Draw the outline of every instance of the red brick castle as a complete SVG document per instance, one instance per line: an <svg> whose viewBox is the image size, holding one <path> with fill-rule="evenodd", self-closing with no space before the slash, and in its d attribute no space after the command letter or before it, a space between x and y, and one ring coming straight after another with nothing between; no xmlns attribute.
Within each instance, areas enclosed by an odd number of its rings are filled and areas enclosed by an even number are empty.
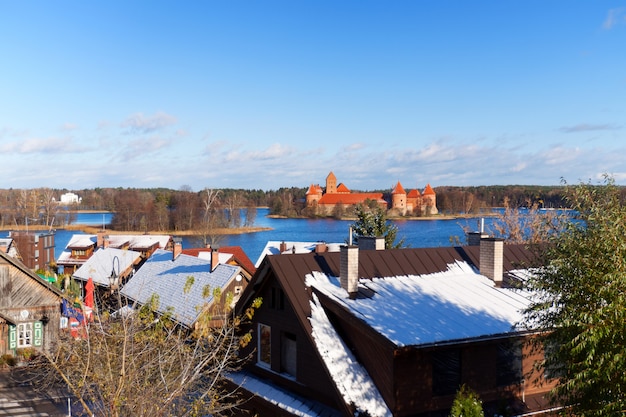
<svg viewBox="0 0 626 417"><path fill-rule="evenodd" d="M326 178L325 192L319 184L311 184L306 194L306 207L311 208L316 208L318 213L322 215L330 215L335 209L337 205L341 205L344 209L369 201L373 201L383 208L401 216L412 215L433 215L438 213L436 205L436 194L428 183L422 193L417 189L413 189L407 193L399 181L391 191L390 196L386 199L384 193L353 193L343 183L337 184L337 178L331 171Z"/></svg>

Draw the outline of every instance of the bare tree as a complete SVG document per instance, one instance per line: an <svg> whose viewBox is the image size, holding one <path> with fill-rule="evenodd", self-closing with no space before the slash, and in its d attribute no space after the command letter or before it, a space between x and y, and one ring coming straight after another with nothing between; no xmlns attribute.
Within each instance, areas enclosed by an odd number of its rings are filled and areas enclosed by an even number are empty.
<svg viewBox="0 0 626 417"><path fill-rule="evenodd" d="M260 298L242 317L234 317L230 308L222 312L227 319L217 328L207 307L197 306L203 311L193 329L184 328L175 322L170 315L157 315L158 297L154 296L148 304L135 311L127 305L113 314L95 314L78 339L68 334L61 338L55 352L45 354L32 368L35 375L34 382L65 384L80 403L87 415L109 417L132 416L181 416L221 415L239 404L234 388L223 380L226 373L237 370L243 360L237 356L239 349L251 340L250 333L240 334L239 325L250 319L260 304ZM231 294L226 294L226 301L233 298ZM212 292L205 288L207 296Z"/></svg>
<svg viewBox="0 0 626 417"><path fill-rule="evenodd" d="M538 203L531 203L530 208L522 210L517 208L511 207L509 199L505 197L504 202L504 211L499 214L494 220L492 227L494 234L505 239L508 243L541 243L554 233L559 231L563 225L568 219L563 215L556 211L549 211L541 212L538 207Z"/></svg>
<svg viewBox="0 0 626 417"><path fill-rule="evenodd" d="M40 192L42 219L44 226L52 226L57 214L59 211L59 206L56 200L54 191L49 188L41 188Z"/></svg>

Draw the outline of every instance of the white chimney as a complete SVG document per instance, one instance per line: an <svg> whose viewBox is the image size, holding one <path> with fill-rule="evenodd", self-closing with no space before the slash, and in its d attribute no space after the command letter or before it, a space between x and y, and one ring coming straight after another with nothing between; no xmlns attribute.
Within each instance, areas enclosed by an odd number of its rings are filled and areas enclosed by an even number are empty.
<svg viewBox="0 0 626 417"><path fill-rule="evenodd" d="M340 282L341 286L348 294L351 299L355 299L358 291L358 254L359 248L356 246L341 245L340 250Z"/></svg>
<svg viewBox="0 0 626 417"><path fill-rule="evenodd" d="M503 253L504 241L500 238L482 238L480 241L480 255L479 264L480 274L481 274L493 280L497 286L501 286L503 279Z"/></svg>

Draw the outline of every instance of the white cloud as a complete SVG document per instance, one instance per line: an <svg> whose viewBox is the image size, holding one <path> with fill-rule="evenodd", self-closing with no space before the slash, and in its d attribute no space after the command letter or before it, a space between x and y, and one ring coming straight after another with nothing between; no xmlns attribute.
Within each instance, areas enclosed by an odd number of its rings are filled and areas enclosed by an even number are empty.
<svg viewBox="0 0 626 417"><path fill-rule="evenodd" d="M158 112L152 116L145 116L141 113L137 113L128 117L126 120L121 123L121 127L127 129L130 133L145 134L154 132L165 128L176 123L177 119L173 116L162 112Z"/></svg>
<svg viewBox="0 0 626 417"><path fill-rule="evenodd" d="M616 8L608 10L607 16L602 25L604 29L609 30L613 28L617 25L626 23L626 8L620 7L621 8Z"/></svg>
<svg viewBox="0 0 626 417"><path fill-rule="evenodd" d="M49 153L58 154L84 152L88 148L76 145L73 141L66 138L48 138L46 139L29 139L21 141L7 142L1 144L0 149L2 153L27 154Z"/></svg>
<svg viewBox="0 0 626 417"><path fill-rule="evenodd" d="M619 127L613 125L607 124L589 124L584 123L571 126L566 126L559 128L559 131L566 133L575 133L593 131L619 130Z"/></svg>

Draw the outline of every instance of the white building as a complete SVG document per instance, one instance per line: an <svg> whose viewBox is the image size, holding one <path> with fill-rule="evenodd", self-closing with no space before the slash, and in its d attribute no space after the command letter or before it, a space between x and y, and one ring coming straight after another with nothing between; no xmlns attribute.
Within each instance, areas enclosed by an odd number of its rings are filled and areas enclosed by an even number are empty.
<svg viewBox="0 0 626 417"><path fill-rule="evenodd" d="M69 193L62 194L60 198L60 203L63 204L76 204L80 203L82 199L76 194L71 192L67 192Z"/></svg>

